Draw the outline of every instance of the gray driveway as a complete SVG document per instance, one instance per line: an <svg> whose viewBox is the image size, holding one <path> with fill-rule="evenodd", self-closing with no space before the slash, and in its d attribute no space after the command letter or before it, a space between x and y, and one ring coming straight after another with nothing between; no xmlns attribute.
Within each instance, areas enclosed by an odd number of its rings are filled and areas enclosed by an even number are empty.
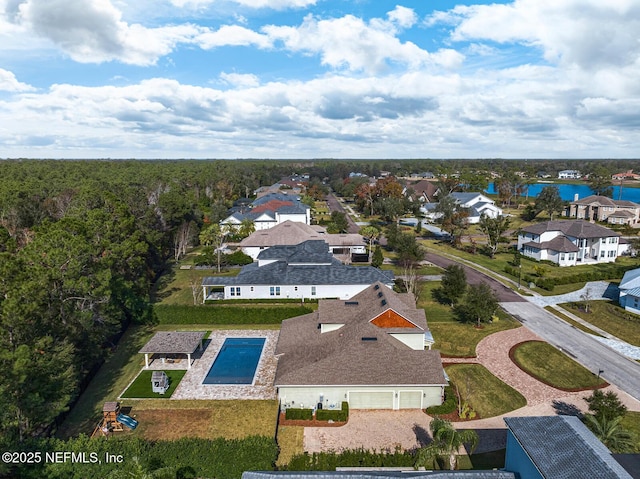
<svg viewBox="0 0 640 479"><path fill-rule="evenodd" d="M617 287L606 281L596 281L592 282L588 282L582 289L572 292L560 295L550 296L537 296L527 297L528 301L542 307L563 303L583 301L587 294L591 300L602 300L617 299Z"/></svg>

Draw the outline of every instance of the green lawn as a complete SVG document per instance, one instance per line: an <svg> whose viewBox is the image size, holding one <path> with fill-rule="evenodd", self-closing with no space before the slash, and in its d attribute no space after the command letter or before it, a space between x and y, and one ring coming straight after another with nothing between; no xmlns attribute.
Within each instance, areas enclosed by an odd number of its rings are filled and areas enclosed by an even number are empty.
<svg viewBox="0 0 640 479"><path fill-rule="evenodd" d="M428 324L431 324L435 322L455 322L450 306L438 303L433 297L433 291L441 286L441 281L429 281L421 283L421 290L417 302L417 307L425 309Z"/></svg>
<svg viewBox="0 0 640 479"><path fill-rule="evenodd" d="M579 322L575 321L566 315L555 309L550 306L545 306L544 309L548 311L564 321L570 324L576 328L586 333L602 337L602 336L593 330Z"/></svg>
<svg viewBox="0 0 640 479"><path fill-rule="evenodd" d="M526 372L537 379L553 387L564 390L576 390L591 389L606 385L607 383L569 357L546 342L536 341L528 341L517 346L513 351L513 358L517 365Z"/></svg>
<svg viewBox="0 0 640 479"><path fill-rule="evenodd" d="M627 412L621 423L623 427L629 431L632 435L635 446L635 453L640 453L640 412Z"/></svg>
<svg viewBox="0 0 640 479"><path fill-rule="evenodd" d="M490 373L484 366L477 364L455 364L444 368L454 384L458 386L462 401L468 403L478 414L480 418L487 418L497 416L526 406L526 399L518 392Z"/></svg>
<svg viewBox="0 0 640 479"><path fill-rule="evenodd" d="M163 274L158 283L155 299L159 304L193 306L194 304L191 282L195 282L199 286L203 278L207 276L234 276L238 274L240 270L239 268L234 268L224 273L218 274L214 270L208 269L180 269L179 266L174 266L171 270ZM201 287L197 286L199 295L198 304L202 304Z"/></svg>
<svg viewBox="0 0 640 479"><path fill-rule="evenodd" d="M427 319L429 328L432 333L435 340L435 344L433 348L439 350L443 356L460 357L476 357L476 345L488 335L501 331L520 327L521 325L501 310L498 313L499 320L495 321L491 324L484 324L482 329L477 329L474 325L469 323L465 324L454 322L433 322L429 323L429 313L427 309Z"/></svg>
<svg viewBox="0 0 640 479"><path fill-rule="evenodd" d="M151 378L154 371L148 370L143 370L134 381L121 396L123 398L147 398L166 399L170 398L180 382L186 373L186 370L164 370L169 379L169 387L164 394L155 393L152 391Z"/></svg>
<svg viewBox="0 0 640 479"><path fill-rule="evenodd" d="M590 307L590 312L586 313L574 303L566 303L559 305L590 323L627 342L636 346L640 346L640 316L628 312L611 301L592 301Z"/></svg>

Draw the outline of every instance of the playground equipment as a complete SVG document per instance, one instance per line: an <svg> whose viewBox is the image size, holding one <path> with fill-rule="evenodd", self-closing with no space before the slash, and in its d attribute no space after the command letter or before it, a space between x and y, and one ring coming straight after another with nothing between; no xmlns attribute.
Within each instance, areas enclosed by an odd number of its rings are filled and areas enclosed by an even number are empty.
<svg viewBox="0 0 640 479"><path fill-rule="evenodd" d="M125 426L133 431L137 427L138 421L120 412L120 404L117 402L105 402L103 408L103 417L94 430L91 437L98 435L108 436L109 433L123 431Z"/></svg>
<svg viewBox="0 0 640 479"><path fill-rule="evenodd" d="M162 394L166 392L169 387L169 380L167 374L163 371L153 371L151 380L152 388L152 392Z"/></svg>

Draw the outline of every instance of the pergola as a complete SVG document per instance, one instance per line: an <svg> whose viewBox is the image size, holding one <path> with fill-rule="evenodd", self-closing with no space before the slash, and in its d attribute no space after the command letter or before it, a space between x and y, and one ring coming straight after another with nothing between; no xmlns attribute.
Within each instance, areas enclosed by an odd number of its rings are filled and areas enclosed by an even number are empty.
<svg viewBox="0 0 640 479"><path fill-rule="evenodd" d="M203 347L202 342L206 332L202 331L172 331L168 332L158 332L149 340L139 352L145 354L145 367L149 369L149 354L156 354L165 355L172 354L183 354L187 355L187 368L190 369L191 365L191 355L197 350Z"/></svg>

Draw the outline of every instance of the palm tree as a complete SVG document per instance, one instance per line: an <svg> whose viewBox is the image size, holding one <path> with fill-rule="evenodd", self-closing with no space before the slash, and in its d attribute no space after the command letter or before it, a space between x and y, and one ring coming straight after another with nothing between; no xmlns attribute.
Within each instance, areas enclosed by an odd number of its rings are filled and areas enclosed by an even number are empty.
<svg viewBox="0 0 640 479"><path fill-rule="evenodd" d="M455 470L457 465L457 452L463 445L468 444L472 452L478 444L478 436L476 432L472 430L465 430L459 431L454 428L450 421L438 418L434 418L429 425L433 438L433 442L419 451L416 462L416 467L426 465L441 455L449 455L450 470Z"/></svg>
<svg viewBox="0 0 640 479"><path fill-rule="evenodd" d="M584 416L584 421L586 425L601 442L609 449L613 452L622 453L632 451L634 446L632 438L629 432L622 427L620 423L623 418L622 416L612 418L608 418L603 415L594 415L588 414Z"/></svg>

